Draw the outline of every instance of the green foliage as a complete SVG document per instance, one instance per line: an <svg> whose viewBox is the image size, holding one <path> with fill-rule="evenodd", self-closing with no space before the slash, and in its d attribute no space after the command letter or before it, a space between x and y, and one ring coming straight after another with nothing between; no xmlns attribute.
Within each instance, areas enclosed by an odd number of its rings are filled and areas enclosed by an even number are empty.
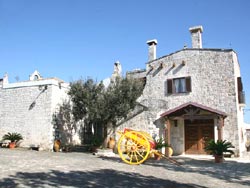
<svg viewBox="0 0 250 188"><path fill-rule="evenodd" d="M18 133L15 132L13 133L8 132L8 133L3 136L2 139L3 140L8 140L12 142L17 142L23 139L22 135Z"/></svg>
<svg viewBox="0 0 250 188"><path fill-rule="evenodd" d="M97 147L101 146L101 145L103 141L100 137L94 136L93 137L91 140L91 146L96 146Z"/></svg>
<svg viewBox="0 0 250 188"><path fill-rule="evenodd" d="M105 106L103 119L107 122L111 122L116 125L116 121L123 118L126 118L128 113L135 108L136 104L136 99L142 94L143 88L143 83L138 80L130 79L126 78L122 79L118 78L109 86L104 94L104 100Z"/></svg>
<svg viewBox="0 0 250 188"><path fill-rule="evenodd" d="M169 146L166 140L162 138L155 140L155 149L157 150L162 148L167 147Z"/></svg>
<svg viewBox="0 0 250 188"><path fill-rule="evenodd" d="M104 89L104 85L102 83L98 84L93 81L92 79L88 79L87 81L80 80L71 84L71 86L70 90L68 94L70 95L73 105L73 110L72 110L74 117L76 121L80 120L87 117L88 115L88 119L94 119L97 115L97 104L100 99L99 99L101 96Z"/></svg>
<svg viewBox="0 0 250 188"><path fill-rule="evenodd" d="M129 111L133 109L136 105L136 99L141 95L143 90L143 86L142 82L136 80L125 78L118 78L110 84L106 89L102 83L96 83L91 79L85 80L87 81L80 80L71 84L71 88L69 92L73 105L73 110L72 110L75 120L79 120L84 119L86 124L105 125L109 122L112 122L114 126L117 121L122 118L126 118Z"/></svg>
<svg viewBox="0 0 250 188"><path fill-rule="evenodd" d="M223 140L217 140L217 142L213 141L215 140L210 140L206 145L204 149L210 153L210 154L215 155L224 155L222 154L227 152L233 154L235 153L230 149L235 148L232 144L230 144L232 143L225 140L221 141Z"/></svg>

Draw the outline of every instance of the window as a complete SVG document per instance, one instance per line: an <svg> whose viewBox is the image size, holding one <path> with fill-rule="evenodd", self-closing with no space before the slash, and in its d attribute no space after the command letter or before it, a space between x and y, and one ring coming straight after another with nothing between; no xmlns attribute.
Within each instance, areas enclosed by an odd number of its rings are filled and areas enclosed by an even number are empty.
<svg viewBox="0 0 250 188"><path fill-rule="evenodd" d="M177 79L173 79L173 81L174 89L175 93L182 93L186 92L186 87L185 78L179 78Z"/></svg>
<svg viewBox="0 0 250 188"><path fill-rule="evenodd" d="M184 77L180 78L168 79L166 82L167 86L166 87L166 94L180 93L184 93L191 92L191 77Z"/></svg>
<svg viewBox="0 0 250 188"><path fill-rule="evenodd" d="M38 75L34 75L34 80L38 80L39 79Z"/></svg>

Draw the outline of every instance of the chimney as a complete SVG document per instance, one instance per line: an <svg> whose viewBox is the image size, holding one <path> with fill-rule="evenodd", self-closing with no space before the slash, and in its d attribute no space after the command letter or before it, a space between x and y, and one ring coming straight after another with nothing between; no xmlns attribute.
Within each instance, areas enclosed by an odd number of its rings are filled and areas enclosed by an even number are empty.
<svg viewBox="0 0 250 188"><path fill-rule="evenodd" d="M201 26L197 26L189 28L189 30L191 34L192 40L192 48L202 48L202 38L201 34L203 31L203 27Z"/></svg>
<svg viewBox="0 0 250 188"><path fill-rule="evenodd" d="M149 45L148 50L148 61L151 61L156 59L156 49L157 41L158 40L155 39L147 41L148 47Z"/></svg>
<svg viewBox="0 0 250 188"><path fill-rule="evenodd" d="M6 72L3 78L3 84L8 84L9 82L8 78L8 74Z"/></svg>

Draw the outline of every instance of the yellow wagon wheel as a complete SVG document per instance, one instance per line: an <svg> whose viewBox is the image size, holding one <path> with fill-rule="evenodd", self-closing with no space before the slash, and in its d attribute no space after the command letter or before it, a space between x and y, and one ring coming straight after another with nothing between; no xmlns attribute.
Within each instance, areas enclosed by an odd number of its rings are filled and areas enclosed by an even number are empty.
<svg viewBox="0 0 250 188"><path fill-rule="evenodd" d="M123 133L118 142L118 152L120 156L123 161L129 164L140 164L144 162L147 158L150 152L150 144L146 137L141 133L136 131L130 131Z"/></svg>

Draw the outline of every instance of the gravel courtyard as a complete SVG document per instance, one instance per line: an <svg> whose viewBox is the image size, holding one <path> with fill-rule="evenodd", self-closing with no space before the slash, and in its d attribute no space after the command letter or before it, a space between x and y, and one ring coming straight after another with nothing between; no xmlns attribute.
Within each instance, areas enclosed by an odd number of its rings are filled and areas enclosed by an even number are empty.
<svg viewBox="0 0 250 188"><path fill-rule="evenodd" d="M174 165L163 159L156 161L152 159L147 160L143 165L128 165L122 162L118 156L112 157L100 157L87 153L60 153L28 150L22 149L15 149L13 150L0 148L0 187L6 188L29 187L70 187L74 188L91 187L131 187L147 188L145 187L180 188L216 188L220 187L229 188L246 188L250 186L250 161L246 161L233 159L228 159L222 164L215 164L212 158L203 156L198 157L186 156L175 157L176 160L183 164L179 166Z"/></svg>

